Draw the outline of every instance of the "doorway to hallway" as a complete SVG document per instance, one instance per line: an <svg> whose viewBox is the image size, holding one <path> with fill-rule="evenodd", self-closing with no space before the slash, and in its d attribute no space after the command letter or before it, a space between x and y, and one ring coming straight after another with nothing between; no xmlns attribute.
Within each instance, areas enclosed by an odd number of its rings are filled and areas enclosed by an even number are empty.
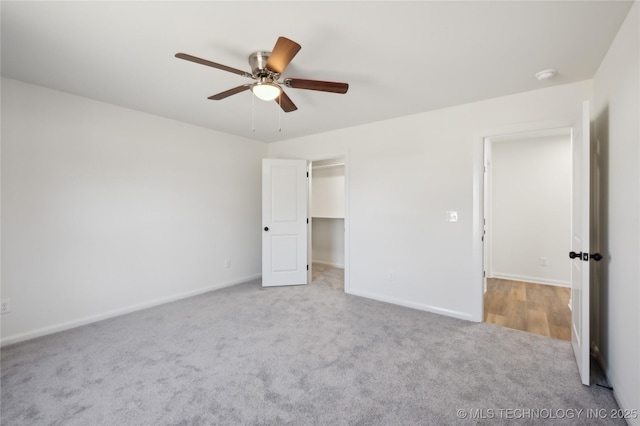
<svg viewBox="0 0 640 426"><path fill-rule="evenodd" d="M567 260L567 253L571 243L572 163L571 128L563 128L492 137L485 140L485 175L484 268L485 274L484 321L511 328L566 340L571 340L571 312L569 308L571 293L571 264Z"/></svg>

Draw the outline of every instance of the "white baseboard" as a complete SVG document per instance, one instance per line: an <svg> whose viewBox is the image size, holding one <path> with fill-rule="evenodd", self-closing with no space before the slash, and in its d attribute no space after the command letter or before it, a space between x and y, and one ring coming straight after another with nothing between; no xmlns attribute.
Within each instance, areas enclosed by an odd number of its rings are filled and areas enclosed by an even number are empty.
<svg viewBox="0 0 640 426"><path fill-rule="evenodd" d="M609 383L613 389L613 393L614 397L618 404L622 413L626 411L636 410L636 417L631 416L626 419L628 425L633 426L640 426L640 409L637 408L637 402L633 403L628 396L619 392L616 385L617 381L612 377L608 377Z"/></svg>
<svg viewBox="0 0 640 426"><path fill-rule="evenodd" d="M493 278L509 280L525 282L548 285L571 288L571 281L556 280L537 277L523 276L510 274L506 274L497 272L493 272L491 276L486 278Z"/></svg>
<svg viewBox="0 0 640 426"><path fill-rule="evenodd" d="M623 413L626 410L631 410L636 409L637 402L634 404L626 394L622 394L618 392L617 379L610 374L609 371L608 366L600 351L598 346L594 345L591 350L591 354L600 365L600 367L605 375L609 384L613 389L613 395ZM640 426L640 411L637 416L626 419L628 424L632 426Z"/></svg>
<svg viewBox="0 0 640 426"><path fill-rule="evenodd" d="M640 410L637 406L637 401L633 401L625 394L619 392L619 387L617 386L618 380L609 371L608 366L597 346L592 347L592 354L599 363L604 373L609 384L613 389L613 395L623 413L626 410L632 410L636 409L639 413L633 418L627 418L627 423L632 426L640 426Z"/></svg>
<svg viewBox="0 0 640 426"><path fill-rule="evenodd" d="M445 309L429 305L415 303L400 299L397 299L371 293L358 291L344 291L348 294L384 302L420 310L442 315L460 319L475 322L472 315L467 313Z"/></svg>
<svg viewBox="0 0 640 426"><path fill-rule="evenodd" d="M201 288L170 296L131 305L106 312L77 319L5 337L0 340L0 347L6 346L39 337L59 332L107 319L176 301L223 288L228 287L261 278L261 274L256 274L250 276Z"/></svg>
<svg viewBox="0 0 640 426"><path fill-rule="evenodd" d="M313 263L318 264L325 265L333 267L340 269L344 269L344 264L340 264L329 262L322 261L316 260L312 260Z"/></svg>

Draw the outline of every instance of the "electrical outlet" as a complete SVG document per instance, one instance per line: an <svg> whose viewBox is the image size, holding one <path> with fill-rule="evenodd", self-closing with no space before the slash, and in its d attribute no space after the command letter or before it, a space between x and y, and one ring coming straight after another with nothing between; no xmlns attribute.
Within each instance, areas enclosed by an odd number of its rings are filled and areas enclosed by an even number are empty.
<svg viewBox="0 0 640 426"><path fill-rule="evenodd" d="M388 272L387 276L389 281L393 281L394 279L394 272L392 271L388 271Z"/></svg>
<svg viewBox="0 0 640 426"><path fill-rule="evenodd" d="M544 257L541 257L540 260L540 265L543 266L548 266L548 258Z"/></svg>
<svg viewBox="0 0 640 426"><path fill-rule="evenodd" d="M10 299L2 299L0 303L0 313L2 314L11 312L11 310Z"/></svg>
<svg viewBox="0 0 640 426"><path fill-rule="evenodd" d="M230 259L228 258L226 259L225 259L224 263L224 267L228 269L229 267L230 269Z"/></svg>

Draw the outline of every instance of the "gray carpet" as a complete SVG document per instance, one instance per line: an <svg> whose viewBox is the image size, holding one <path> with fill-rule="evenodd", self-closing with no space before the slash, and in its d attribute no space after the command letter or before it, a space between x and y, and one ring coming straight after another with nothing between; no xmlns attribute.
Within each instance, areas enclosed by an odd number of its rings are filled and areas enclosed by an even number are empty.
<svg viewBox="0 0 640 426"><path fill-rule="evenodd" d="M339 269L323 268L313 285L262 289L259 280L3 348L1 354L1 425L246 425L250 424L339 425L495 424L511 423L520 416L519 424L602 424L602 420L588 419L586 409L612 409L617 407L609 389L581 386L569 342L484 324L472 323L343 294ZM465 409L466 419L459 418L458 409ZM554 419L570 414L576 418ZM581 413L561 411L584 409Z"/></svg>

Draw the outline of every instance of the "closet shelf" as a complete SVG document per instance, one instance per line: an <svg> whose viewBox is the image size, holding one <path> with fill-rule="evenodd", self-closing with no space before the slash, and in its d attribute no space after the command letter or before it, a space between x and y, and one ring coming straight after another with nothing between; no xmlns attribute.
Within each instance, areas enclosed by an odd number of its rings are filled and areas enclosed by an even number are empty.
<svg viewBox="0 0 640 426"><path fill-rule="evenodd" d="M335 164L317 165L313 165L312 168L313 169L329 168L336 167L344 166L346 164L344 163L333 163Z"/></svg>

